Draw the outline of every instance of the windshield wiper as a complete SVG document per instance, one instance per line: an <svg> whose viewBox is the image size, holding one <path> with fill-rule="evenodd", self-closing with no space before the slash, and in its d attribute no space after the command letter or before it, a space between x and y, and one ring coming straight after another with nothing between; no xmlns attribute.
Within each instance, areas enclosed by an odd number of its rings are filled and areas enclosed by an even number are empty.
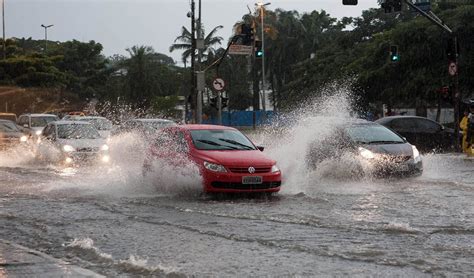
<svg viewBox="0 0 474 278"><path fill-rule="evenodd" d="M210 145L222 147L226 147L230 149L239 149L231 146L226 146L218 143L214 141L202 139L198 139L200 140L195 140L209 145Z"/></svg>
<svg viewBox="0 0 474 278"><path fill-rule="evenodd" d="M254 150L254 148L250 146L243 144L234 140L222 138L219 138L217 139L234 145L236 145L241 146L249 150Z"/></svg>

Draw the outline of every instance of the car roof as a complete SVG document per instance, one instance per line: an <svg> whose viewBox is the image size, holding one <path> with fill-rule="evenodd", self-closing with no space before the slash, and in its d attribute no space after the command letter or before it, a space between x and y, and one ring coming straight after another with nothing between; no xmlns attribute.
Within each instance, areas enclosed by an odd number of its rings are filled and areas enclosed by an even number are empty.
<svg viewBox="0 0 474 278"><path fill-rule="evenodd" d="M136 119L129 120L131 121L148 122L155 122L174 123L174 121L166 119L158 118L140 118Z"/></svg>
<svg viewBox="0 0 474 278"><path fill-rule="evenodd" d="M100 116L80 116L74 115L70 118L73 119L79 119L83 120L94 119L103 119L108 120L104 117Z"/></svg>
<svg viewBox="0 0 474 278"><path fill-rule="evenodd" d="M234 128L226 126L219 125L201 124L187 124L183 125L180 125L174 128L177 128L187 130L238 130Z"/></svg>
<svg viewBox="0 0 474 278"><path fill-rule="evenodd" d="M57 117L57 116L53 114L49 114L33 113L34 114L27 113L29 114L22 114L21 116L39 117Z"/></svg>
<svg viewBox="0 0 474 278"><path fill-rule="evenodd" d="M57 121L53 122L53 124L58 125L92 125L88 122L82 121L76 121L70 120L72 121L66 120L59 120L61 121Z"/></svg>
<svg viewBox="0 0 474 278"><path fill-rule="evenodd" d="M15 115L16 117L16 114L14 113L12 113L0 112L0 115Z"/></svg>
<svg viewBox="0 0 474 278"><path fill-rule="evenodd" d="M388 122L395 119L421 119L434 121L426 117L417 116L409 115L396 115L394 116L389 116L381 118L375 121L375 122L379 123L380 122Z"/></svg>

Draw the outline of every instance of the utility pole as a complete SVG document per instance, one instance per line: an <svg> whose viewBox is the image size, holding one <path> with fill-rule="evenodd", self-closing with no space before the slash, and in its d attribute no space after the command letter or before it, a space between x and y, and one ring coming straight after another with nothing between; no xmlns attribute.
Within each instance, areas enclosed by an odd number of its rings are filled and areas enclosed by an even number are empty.
<svg viewBox="0 0 474 278"><path fill-rule="evenodd" d="M5 0L2 0L2 18L3 36L3 58L5 61L6 57L6 46L5 29L5 12L4 14L5 8Z"/></svg>
<svg viewBox="0 0 474 278"><path fill-rule="evenodd" d="M195 65L195 51L196 47L195 30L195 4L194 0L191 0L191 88L190 97L194 111L194 121L196 124L197 120L197 115L196 111L197 105L197 99L195 95L196 91Z"/></svg>
<svg viewBox="0 0 474 278"><path fill-rule="evenodd" d="M47 29L55 25L53 25L53 24L45 26L44 24L41 24L41 28L42 26L45 30L45 47L44 51L46 54L47 48Z"/></svg>
<svg viewBox="0 0 474 278"><path fill-rule="evenodd" d="M201 80L197 80L197 87L196 108L196 112L197 116L196 119L196 123L201 124L202 122L202 93L204 89L204 83L205 77L201 70L202 66L201 64L202 56L202 52L204 47L201 17L201 0L199 0L198 5L198 10L199 16L198 14L197 31L197 38L198 60L198 68L199 74L196 76Z"/></svg>

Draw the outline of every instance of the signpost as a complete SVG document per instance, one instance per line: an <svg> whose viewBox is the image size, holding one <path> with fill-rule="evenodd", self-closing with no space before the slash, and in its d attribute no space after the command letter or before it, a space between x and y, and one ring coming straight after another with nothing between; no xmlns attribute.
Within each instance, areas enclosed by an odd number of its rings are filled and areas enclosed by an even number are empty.
<svg viewBox="0 0 474 278"><path fill-rule="evenodd" d="M457 74L457 64L454 62L450 62L448 67L448 71L450 76L456 76Z"/></svg>
<svg viewBox="0 0 474 278"><path fill-rule="evenodd" d="M251 46L245 45L240 45L234 44L229 46L229 54L234 55L252 55L254 51L254 47L250 45Z"/></svg>
<svg viewBox="0 0 474 278"><path fill-rule="evenodd" d="M221 78L217 77L212 81L212 85L213 89L217 92L217 99L218 119L218 124L222 125L222 91L224 90L225 86L225 81Z"/></svg>

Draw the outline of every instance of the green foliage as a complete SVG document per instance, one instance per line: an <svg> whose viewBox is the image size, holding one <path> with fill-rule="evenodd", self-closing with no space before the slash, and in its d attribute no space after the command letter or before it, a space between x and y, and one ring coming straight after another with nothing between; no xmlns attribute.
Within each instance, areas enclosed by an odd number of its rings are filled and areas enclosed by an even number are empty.
<svg viewBox="0 0 474 278"><path fill-rule="evenodd" d="M162 96L158 96L153 98L152 104L151 108L154 113L166 116L173 116L177 113L176 106L178 105L179 101L179 97L177 96L168 96L160 97Z"/></svg>

